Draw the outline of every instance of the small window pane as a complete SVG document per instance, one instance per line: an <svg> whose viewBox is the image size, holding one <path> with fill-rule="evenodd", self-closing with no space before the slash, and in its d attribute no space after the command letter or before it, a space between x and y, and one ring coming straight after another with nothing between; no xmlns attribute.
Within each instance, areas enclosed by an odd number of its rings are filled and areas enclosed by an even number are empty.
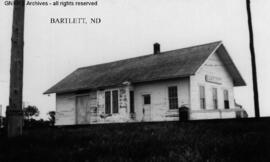
<svg viewBox="0 0 270 162"><path fill-rule="evenodd" d="M214 109L218 109L218 101L217 92L217 88L214 88L212 89L213 93L212 91L213 95L213 103Z"/></svg>
<svg viewBox="0 0 270 162"><path fill-rule="evenodd" d="M224 90L224 100L228 100L229 96L228 98L228 90Z"/></svg>
<svg viewBox="0 0 270 162"><path fill-rule="evenodd" d="M202 98L200 100L200 105L201 109L205 109L205 100L206 99Z"/></svg>
<svg viewBox="0 0 270 162"><path fill-rule="evenodd" d="M204 86L200 86L200 98L205 98L205 87Z"/></svg>
<svg viewBox="0 0 270 162"><path fill-rule="evenodd" d="M118 92L119 91L116 90L112 91L113 103L113 113L118 113L118 106L119 108L118 101Z"/></svg>
<svg viewBox="0 0 270 162"><path fill-rule="evenodd" d="M110 114L111 112L111 93L112 92L109 91L105 92L105 112L106 114Z"/></svg>
<svg viewBox="0 0 270 162"><path fill-rule="evenodd" d="M230 101L226 100L224 102L225 109L229 109L229 102Z"/></svg>
<svg viewBox="0 0 270 162"><path fill-rule="evenodd" d="M134 91L130 91L130 113L134 113Z"/></svg>
<svg viewBox="0 0 270 162"><path fill-rule="evenodd" d="M229 95L228 90L224 90L224 107L225 109L229 109Z"/></svg>
<svg viewBox="0 0 270 162"><path fill-rule="evenodd" d="M144 104L146 105L147 104L151 104L151 99L150 95L146 95L142 96L144 97Z"/></svg>

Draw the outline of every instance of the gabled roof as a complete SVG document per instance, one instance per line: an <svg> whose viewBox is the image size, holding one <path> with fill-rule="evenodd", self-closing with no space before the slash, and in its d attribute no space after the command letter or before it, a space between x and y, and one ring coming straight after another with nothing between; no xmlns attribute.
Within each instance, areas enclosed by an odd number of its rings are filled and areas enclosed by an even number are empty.
<svg viewBox="0 0 270 162"><path fill-rule="evenodd" d="M129 81L134 84L150 81L155 81L167 79L171 79L185 77L195 74L200 67L207 59L214 52L223 45L220 41L186 48L163 52L157 54L152 54L128 59L107 63L85 67L80 68L76 70L52 87L43 94L74 92L84 90L91 90L113 86L123 85L123 82ZM229 64L229 71L232 75L235 87L245 85L245 83L237 69L230 58L224 47L225 52L223 51L222 55L227 55L220 58L222 59L226 59L225 64Z"/></svg>

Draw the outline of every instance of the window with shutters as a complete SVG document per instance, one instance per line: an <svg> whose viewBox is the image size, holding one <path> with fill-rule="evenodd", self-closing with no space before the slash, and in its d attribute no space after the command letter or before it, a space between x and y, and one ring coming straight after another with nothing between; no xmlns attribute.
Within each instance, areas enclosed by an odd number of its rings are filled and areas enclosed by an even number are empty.
<svg viewBox="0 0 270 162"><path fill-rule="evenodd" d="M224 107L225 109L229 109L229 95L228 90L224 90Z"/></svg>
<svg viewBox="0 0 270 162"><path fill-rule="evenodd" d="M217 88L213 88L212 90L213 98L213 105L214 109L218 109L218 99L217 92Z"/></svg>
<svg viewBox="0 0 270 162"><path fill-rule="evenodd" d="M114 90L112 91L106 91L105 94L105 112L106 114L117 113L119 112L119 94L118 90Z"/></svg>
<svg viewBox="0 0 270 162"><path fill-rule="evenodd" d="M200 107L201 109L205 109L206 108L205 97L205 87L203 86L199 86L200 100Z"/></svg>
<svg viewBox="0 0 270 162"><path fill-rule="evenodd" d="M169 105L169 109L177 109L178 107L178 99L177 86L170 86L172 87L168 87L168 93Z"/></svg>

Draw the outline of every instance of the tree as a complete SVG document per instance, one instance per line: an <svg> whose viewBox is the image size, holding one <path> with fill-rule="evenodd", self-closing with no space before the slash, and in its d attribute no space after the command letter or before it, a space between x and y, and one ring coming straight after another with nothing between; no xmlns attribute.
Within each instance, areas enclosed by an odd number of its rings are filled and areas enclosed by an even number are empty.
<svg viewBox="0 0 270 162"><path fill-rule="evenodd" d="M56 115L55 111L50 111L46 114L49 115L49 120L52 126L53 125L55 124L55 113Z"/></svg>
<svg viewBox="0 0 270 162"><path fill-rule="evenodd" d="M33 116L39 116L39 112L40 113L37 107L35 106L29 106L31 105L28 106L24 108L23 107L23 112L24 118L26 118L28 120L32 119Z"/></svg>

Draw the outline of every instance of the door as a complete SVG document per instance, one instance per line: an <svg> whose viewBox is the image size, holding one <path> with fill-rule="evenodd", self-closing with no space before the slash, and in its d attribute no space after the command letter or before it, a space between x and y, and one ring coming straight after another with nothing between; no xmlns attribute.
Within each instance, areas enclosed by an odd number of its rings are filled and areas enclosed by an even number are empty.
<svg viewBox="0 0 270 162"><path fill-rule="evenodd" d="M76 99L76 124L90 124L90 117L91 113L90 111L89 96L87 95L83 96L77 96Z"/></svg>
<svg viewBox="0 0 270 162"><path fill-rule="evenodd" d="M146 121L151 121L151 96L150 94L147 94L143 95L143 119L141 120Z"/></svg>

